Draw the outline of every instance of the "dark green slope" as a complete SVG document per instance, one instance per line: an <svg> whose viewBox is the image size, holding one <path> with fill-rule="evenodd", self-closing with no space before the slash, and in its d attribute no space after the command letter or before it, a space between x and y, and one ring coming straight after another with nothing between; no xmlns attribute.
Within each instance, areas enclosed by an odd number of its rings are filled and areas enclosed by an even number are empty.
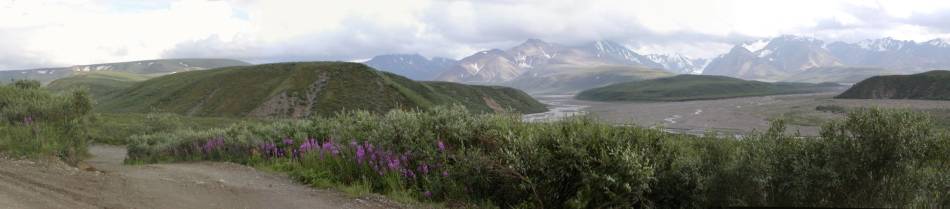
<svg viewBox="0 0 950 209"><path fill-rule="evenodd" d="M911 75L901 75L877 76L869 78L856 84L835 98L860 99L912 99L935 100L950 100L950 71L931 71L923 73Z"/></svg>
<svg viewBox="0 0 950 209"><path fill-rule="evenodd" d="M76 89L84 89L88 90L94 99L101 98L110 93L124 89L132 86L138 82L146 80L150 77L148 76L129 73L105 71L99 72L85 73L55 80L46 86L46 88L54 92L63 92Z"/></svg>
<svg viewBox="0 0 950 209"><path fill-rule="evenodd" d="M840 88L840 85L827 83L819 84L793 83L771 83L745 80L722 76L700 75L678 75L678 76L631 82L621 83L584 91L577 95L577 99L600 101L680 101L714 99L785 94L808 93L834 90Z"/></svg>
<svg viewBox="0 0 950 209"><path fill-rule="evenodd" d="M464 85L442 88L440 84L419 83L400 76L375 70L362 64L339 62L311 62L307 63L284 63L239 67L230 67L211 70L183 72L151 79L110 95L100 103L97 110L111 112L146 112L154 110L201 116L214 116L303 117L313 115L327 115L343 110L367 110L375 112L385 112L392 109L428 108L437 105L460 103L474 111L483 112L493 111L492 100L505 109L510 108L518 112L529 113L545 111L544 106L522 92L508 88L472 86Z"/></svg>

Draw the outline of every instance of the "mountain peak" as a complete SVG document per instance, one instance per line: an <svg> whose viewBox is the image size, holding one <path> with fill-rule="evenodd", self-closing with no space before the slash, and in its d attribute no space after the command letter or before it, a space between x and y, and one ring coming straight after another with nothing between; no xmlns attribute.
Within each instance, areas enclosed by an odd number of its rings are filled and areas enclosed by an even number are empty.
<svg viewBox="0 0 950 209"><path fill-rule="evenodd" d="M912 41L906 40L898 40L891 37L887 37L879 39L870 39L861 41L856 44L864 49L870 50L881 51L899 50L911 45L916 44Z"/></svg>
<svg viewBox="0 0 950 209"><path fill-rule="evenodd" d="M923 43L925 43L926 44L939 47L950 47L950 39L946 39L938 38Z"/></svg>
<svg viewBox="0 0 950 209"><path fill-rule="evenodd" d="M818 39L812 37L792 35L783 35L772 39L769 41L768 45L765 46L765 48L769 48L780 47L787 44L802 44L810 46L823 46L824 42Z"/></svg>
<svg viewBox="0 0 950 209"><path fill-rule="evenodd" d="M548 43L542 40L534 38L529 38L531 39L528 39L520 45L547 45Z"/></svg>
<svg viewBox="0 0 950 209"><path fill-rule="evenodd" d="M707 63L708 65L708 60L704 59L694 59L684 55L676 53L671 54L653 54L645 55L645 57L656 63L660 64L665 69L670 72L681 74L697 74L701 72Z"/></svg>
<svg viewBox="0 0 950 209"><path fill-rule="evenodd" d="M737 45L732 48L728 53L729 54L752 54L751 50L743 44L744 45Z"/></svg>
<svg viewBox="0 0 950 209"><path fill-rule="evenodd" d="M416 80L426 80L433 79L435 75L456 64L456 60L452 59L437 57L430 59L423 56L417 53L412 54L392 54L378 55L363 63L376 69L379 70L395 73Z"/></svg>

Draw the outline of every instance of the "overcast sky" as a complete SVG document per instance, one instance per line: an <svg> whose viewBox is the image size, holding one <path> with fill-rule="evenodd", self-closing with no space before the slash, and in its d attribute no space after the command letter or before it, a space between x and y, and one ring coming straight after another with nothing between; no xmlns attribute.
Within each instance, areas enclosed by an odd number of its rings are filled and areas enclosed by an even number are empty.
<svg viewBox="0 0 950 209"><path fill-rule="evenodd" d="M784 1L750 0L541 0L537 1L493 0L470 1L406 0L237 0L233 1L179 0L0 0L0 70L167 58L204 57L234 58L257 63L308 60L356 60L389 53L419 53L426 56L463 57L480 50L510 47L532 37L569 45L595 40L611 40L624 44L641 53L679 53L695 57L713 57L728 50L732 44L786 34L811 36L826 40L851 42L868 38L892 37L907 40L924 41L936 38L950 38L950 1L920 0L873 1L790 0Z"/></svg>

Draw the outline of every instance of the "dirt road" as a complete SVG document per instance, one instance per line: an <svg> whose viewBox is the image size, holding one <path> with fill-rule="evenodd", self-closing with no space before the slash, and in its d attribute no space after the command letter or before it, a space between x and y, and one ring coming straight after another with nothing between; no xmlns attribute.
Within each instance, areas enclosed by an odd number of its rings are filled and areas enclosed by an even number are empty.
<svg viewBox="0 0 950 209"><path fill-rule="evenodd" d="M125 151L124 147L106 146L94 146L89 149L94 156L87 162L99 171L85 171L70 167L54 160L39 161L0 159L0 208L188 208L398 208L396 204L376 196L360 198L352 198L338 192L310 188L293 182L285 176L256 170L245 166L229 163L208 162L142 165L124 165Z"/></svg>

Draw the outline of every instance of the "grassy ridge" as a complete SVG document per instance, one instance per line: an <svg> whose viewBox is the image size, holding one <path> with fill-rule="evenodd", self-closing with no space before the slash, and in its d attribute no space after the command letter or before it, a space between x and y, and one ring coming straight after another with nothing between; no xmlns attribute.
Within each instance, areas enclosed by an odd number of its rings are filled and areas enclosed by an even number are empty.
<svg viewBox="0 0 950 209"><path fill-rule="evenodd" d="M320 187L338 185L424 201L451 202L501 208L702 208L726 206L839 207L883 207L936 208L950 206L950 155L950 136L935 131L928 117L914 112L873 109L853 111L846 120L825 124L821 137L804 137L784 134L784 122L775 122L769 131L740 138L720 138L666 133L658 130L616 126L584 118L548 123L525 123L514 115L473 114L457 107L408 112L397 110L381 115L363 111L299 121L287 121L266 125L245 125L224 129L159 134L136 137L129 147L129 162L156 162L202 160L232 161L266 167L285 172L301 182Z"/></svg>
<svg viewBox="0 0 950 209"><path fill-rule="evenodd" d="M577 95L577 99L600 101L677 101L700 100L755 96L820 92L838 88L838 85L829 83L817 84L795 83L771 83L745 80L722 76L698 75L678 75L678 76L641 81L621 83L584 91Z"/></svg>
<svg viewBox="0 0 950 209"><path fill-rule="evenodd" d="M524 93L509 88L419 83L394 74L377 71L362 64L338 62L313 62L309 63L289 63L271 64L243 67L233 67L210 70L178 73L151 79L110 95L102 101L96 110L112 112L149 112L153 110L198 116L287 116L300 117L310 115L329 115L342 110L367 110L373 112L384 112L394 109L427 108L436 105L462 103L477 111L490 112L493 100L501 109L511 109L517 112L529 113L545 111L545 107Z"/></svg>
<svg viewBox="0 0 950 209"><path fill-rule="evenodd" d="M46 88L54 92L64 92L77 89L87 89L93 98L101 98L109 94L132 86L138 82L146 80L151 77L150 76L138 74L119 72L101 71L81 74L55 80L47 85Z"/></svg>
<svg viewBox="0 0 950 209"><path fill-rule="evenodd" d="M81 65L70 67L51 68L37 69L0 71L0 83L16 80L36 80L42 83L48 83L54 80L88 72L101 72L105 71L114 72L118 72L156 76L176 72L224 67L231 66L240 66L249 65L248 63L241 61L226 59L163 59L159 60L146 60L127 62L95 64L89 65Z"/></svg>
<svg viewBox="0 0 950 209"><path fill-rule="evenodd" d="M856 84L843 93L835 98L861 99L914 99L937 100L950 100L950 71L931 71L924 73L908 75L875 76L860 82Z"/></svg>

